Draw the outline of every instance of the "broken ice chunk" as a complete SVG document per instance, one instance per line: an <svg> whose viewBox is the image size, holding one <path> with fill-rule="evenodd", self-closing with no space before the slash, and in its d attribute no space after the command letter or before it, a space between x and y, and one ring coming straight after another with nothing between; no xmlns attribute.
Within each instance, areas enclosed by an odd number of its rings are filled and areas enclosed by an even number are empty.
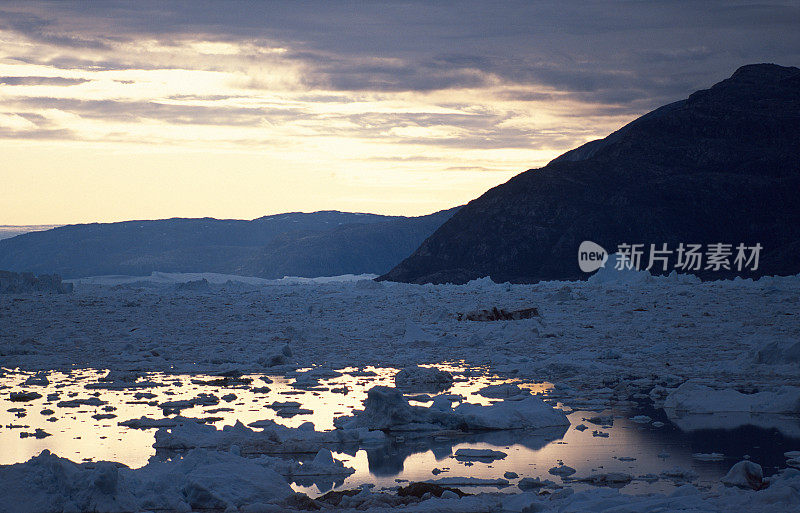
<svg viewBox="0 0 800 513"><path fill-rule="evenodd" d="M463 403L451 410L445 411L410 405L398 389L381 386L377 386L370 389L362 411L356 411L350 416L336 418L333 423L339 428L362 428L401 431L426 431L446 429L469 430L499 430L532 429L568 426L569 422L563 412L554 409L537 397L529 396L522 400L512 401L508 400L485 406L467 403Z"/></svg>
<svg viewBox="0 0 800 513"><path fill-rule="evenodd" d="M763 478L763 471L761 466L751 461L744 460L735 464L724 477L719 480L725 485L756 490L763 489L766 485Z"/></svg>
<svg viewBox="0 0 800 513"><path fill-rule="evenodd" d="M614 488L620 488L631 482L633 478L630 474L619 472L611 472L607 473L600 473L582 477L571 477L564 479L573 482L578 482L587 483L596 486L606 486Z"/></svg>
<svg viewBox="0 0 800 513"><path fill-rule="evenodd" d="M42 397L42 395L36 392L22 391L18 392L11 392L9 397L9 401L14 402L26 402L34 400Z"/></svg>
<svg viewBox="0 0 800 513"><path fill-rule="evenodd" d="M90 397L92 398L66 400L58 402L57 405L59 407L68 407L91 406L101 406L107 404L107 402L101 400L97 397Z"/></svg>
<svg viewBox="0 0 800 513"><path fill-rule="evenodd" d="M477 449L461 448L454 453L457 460L462 461L477 460L490 462L499 459L504 459L507 455L507 453L500 451L496 451L489 449Z"/></svg>
<svg viewBox="0 0 800 513"><path fill-rule="evenodd" d="M38 439L42 439L52 435L40 428L36 428L34 432L20 432L20 438L26 438L30 437Z"/></svg>
<svg viewBox="0 0 800 513"><path fill-rule="evenodd" d="M693 453L692 458L699 461L722 461L724 458L724 454L718 453Z"/></svg>
<svg viewBox="0 0 800 513"><path fill-rule="evenodd" d="M491 398L506 398L530 393L526 390L520 388L518 385L510 383L501 383L503 384L490 385L478 390L478 394L484 397Z"/></svg>
<svg viewBox="0 0 800 513"><path fill-rule="evenodd" d="M23 384L23 385L28 386L46 386L50 383L47 377L47 372L43 371L33 375L29 376Z"/></svg>
<svg viewBox="0 0 800 513"><path fill-rule="evenodd" d="M561 488L561 486L554 482L546 479L542 481L539 477L533 478L529 477L525 477L518 482L517 486L522 490L531 490L545 487L552 488Z"/></svg>
<svg viewBox="0 0 800 513"><path fill-rule="evenodd" d="M395 376L395 385L399 388L412 391L423 392L436 392L445 390L451 387L453 383L453 377L449 372L443 371L433 367L421 367L417 366L402 368Z"/></svg>
<svg viewBox="0 0 800 513"><path fill-rule="evenodd" d="M576 469L566 465L561 465L556 467L550 468L548 472L553 475L566 476L570 476L576 473Z"/></svg>

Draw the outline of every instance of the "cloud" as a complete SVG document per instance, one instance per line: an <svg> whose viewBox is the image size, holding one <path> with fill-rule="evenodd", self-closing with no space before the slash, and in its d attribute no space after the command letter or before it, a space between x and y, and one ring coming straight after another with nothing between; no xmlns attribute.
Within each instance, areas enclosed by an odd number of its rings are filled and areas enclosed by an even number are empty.
<svg viewBox="0 0 800 513"><path fill-rule="evenodd" d="M23 76L16 77L0 77L0 84L17 86L18 85L37 85L60 86L69 86L82 84L90 81L89 79L77 78L53 77Z"/></svg>
<svg viewBox="0 0 800 513"><path fill-rule="evenodd" d="M581 2L376 0L371 2L159 0L85 2L78 0L39 2L8 0L0 5L0 129L6 157L22 169L59 169L65 180L37 181L22 171L10 173L22 189L35 191L20 212L47 212L66 184L99 184L137 191L141 177L125 185L126 173L109 173L99 182L92 169L116 169L122 159L143 173L156 172L158 186L183 176L194 192L159 203L152 194L128 195L148 200L135 215L154 215L157 203L183 204L173 215L208 214L208 205L218 205L219 191L245 184L234 203L236 209L251 205L249 213L229 209L224 216L247 216L266 205L289 209L348 208L347 198L358 197L357 208L387 208L408 213L406 203L428 211L462 203L520 171L541 164L589 140L602 137L648 111L724 79L743 64L768 61L786 65L800 64L800 7L795 0L628 1L604 0ZM63 167L64 149L74 165ZM97 211L88 217L107 218L110 213ZM74 209L72 204L58 209L58 215ZM88 212L96 202L81 202Z"/></svg>
<svg viewBox="0 0 800 513"><path fill-rule="evenodd" d="M450 166L444 169L445 171L468 172L504 172L507 170L500 168L491 168L483 166Z"/></svg>
<svg viewBox="0 0 800 513"><path fill-rule="evenodd" d="M478 68L468 65L477 63L481 58L463 58L462 62L455 57L440 57L422 60L351 55L340 56L328 53L305 51L287 53L283 58L299 61L308 66L311 72L305 79L305 84L312 88L322 88L337 91L370 91L387 92L410 91L427 91L460 88L472 88L486 86L490 81L488 74Z"/></svg>
<svg viewBox="0 0 800 513"><path fill-rule="evenodd" d="M163 123L167 141L170 126L220 127L218 141L261 145L267 136L238 129L289 127L299 146L320 138L346 139L400 146L417 145L443 151L520 149L563 151L614 129L649 110L719 81L746 62L769 60L789 64L800 62L800 7L791 2L710 1L691 5L676 1L619 3L605 0L583 4L545 4L511 0L497 5L472 0L456 3L372 2L365 4L270 2L220 4L198 0L188 10L183 2L104 2L6 3L0 11L0 27L10 44L0 51L0 63L36 70L0 78L0 85L91 85L92 95L82 97L66 86L62 95L48 91L47 96L21 95L4 99L4 107L48 130L69 129L62 136L91 139L104 132L114 140L126 138L124 125ZM93 124L92 137L68 124L59 125L52 112L66 113ZM164 74L180 70L190 73L180 78ZM112 81L118 88L100 91Z"/></svg>
<svg viewBox="0 0 800 513"><path fill-rule="evenodd" d="M514 148L541 149L565 144L565 140L545 131L502 126L519 118L524 119L524 113L511 111L497 111L486 108L475 109L468 105L454 104L439 105L436 109L448 112L361 112L352 114L331 112L315 112L305 107L246 107L226 105L226 101L240 98L232 95L172 95L172 101L202 102L202 104L165 103L161 101L94 100L54 97L13 97L5 100L4 105L18 115L42 127L52 128L53 120L41 112L61 112L92 122L133 124L143 121L155 121L169 125L188 125L253 128L290 126L296 129L302 128L305 138L322 137L380 142L390 144L419 145L427 147L489 149ZM236 138L220 135L221 141L237 141L244 145L263 144L264 140L258 137ZM80 131L71 131L64 136L82 138ZM109 139L126 140L122 132L113 137L109 131ZM24 137L25 132L20 132L16 137ZM574 136L570 136L569 141L577 140Z"/></svg>
<svg viewBox="0 0 800 513"><path fill-rule="evenodd" d="M78 2L57 2L44 8L38 4L13 3L0 13L4 27L35 41L66 50L34 56L18 56L61 68L92 70L155 69L165 64L150 51L121 53L120 48L144 41L159 41L160 46L180 48L187 37L240 48L226 60L232 66L257 68L268 52L280 48L273 61L302 67L301 83L309 89L351 92L417 92L486 87L497 82L530 88L553 87L587 101L624 103L646 98L682 97L701 85L709 85L747 62L764 60L765 55L790 64L800 58L800 37L794 29L800 21L800 7L791 2L710 1L691 5L675 1L618 3L610 1L561 5L511 1L496 6L472 0L458 3L382 2L354 5L323 2L295 3L230 3L223 9L215 2L195 1L188 10L183 3L155 2L85 4ZM187 65L207 69L225 67L227 63L208 59L188 60ZM264 87L257 74L252 75L252 87ZM668 78L686 73L681 81ZM84 49L83 54L69 49Z"/></svg>
<svg viewBox="0 0 800 513"><path fill-rule="evenodd" d="M404 155L402 156L371 156L366 159L370 161L381 162L390 162L395 163L404 162L440 162L442 158L420 155Z"/></svg>
<svg viewBox="0 0 800 513"><path fill-rule="evenodd" d="M395 141L402 144L435 146L466 150L471 149L493 150L498 149L523 149L534 150L564 148L569 148L577 146L585 140L581 138L576 138L565 136L521 130L486 130L479 133L456 137L442 138L410 138L400 139Z"/></svg>
<svg viewBox="0 0 800 513"><path fill-rule="evenodd" d="M303 113L295 109L184 105L163 103L151 101L83 100L52 97L19 97L7 100L5 104L18 108L53 109L77 115L83 118L132 123L142 120L157 120L165 123L231 126L257 126L264 122L302 118Z"/></svg>
<svg viewBox="0 0 800 513"><path fill-rule="evenodd" d="M68 140L75 139L76 135L71 130L62 128L56 129L17 129L5 127L0 127L0 139L17 139L40 140Z"/></svg>
<svg viewBox="0 0 800 513"><path fill-rule="evenodd" d="M57 46L81 49L85 48L94 49L109 49L108 45L99 38L89 38L69 32L57 32L54 20L28 12L18 11L0 10L0 28L17 32L36 42L49 44Z"/></svg>

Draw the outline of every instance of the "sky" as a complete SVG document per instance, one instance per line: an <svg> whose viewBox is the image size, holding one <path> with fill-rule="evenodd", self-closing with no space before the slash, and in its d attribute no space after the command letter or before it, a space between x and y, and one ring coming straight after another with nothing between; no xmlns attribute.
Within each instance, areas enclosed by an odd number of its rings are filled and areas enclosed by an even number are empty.
<svg viewBox="0 0 800 513"><path fill-rule="evenodd" d="M681 1L505 2L244 2L147 2L0 2L0 225L58 224L180 217L252 218L288 211L340 210L416 216L465 203L526 169L540 167L567 150L607 134L648 111L729 77L740 65L763 62L800 66L800 4L796 2Z"/></svg>

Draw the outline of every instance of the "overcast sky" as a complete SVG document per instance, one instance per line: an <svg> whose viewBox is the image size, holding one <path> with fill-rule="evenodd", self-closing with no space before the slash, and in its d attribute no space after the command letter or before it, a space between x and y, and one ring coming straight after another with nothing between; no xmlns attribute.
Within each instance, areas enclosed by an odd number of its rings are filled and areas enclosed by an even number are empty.
<svg viewBox="0 0 800 513"><path fill-rule="evenodd" d="M726 78L741 65L759 62L800 65L800 4L793 2L407 2L62 2L0 2L0 183L4 184L0 224L65 223L172 217L252 218L271 213L328 209L418 215L464 203L520 172L535 167L584 142L604 136L643 113Z"/></svg>

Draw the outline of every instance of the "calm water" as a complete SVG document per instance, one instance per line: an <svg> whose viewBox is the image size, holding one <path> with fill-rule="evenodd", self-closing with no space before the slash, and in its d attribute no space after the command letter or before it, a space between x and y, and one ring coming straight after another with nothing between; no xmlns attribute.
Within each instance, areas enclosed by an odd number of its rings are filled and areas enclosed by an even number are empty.
<svg viewBox="0 0 800 513"><path fill-rule="evenodd" d="M800 423L795 417L780 419L791 428L783 430L788 436L773 428L743 427L734 430L704 429L685 433L669 422L662 411L643 408L639 410L593 412L575 411L568 414L572 427L538 432L499 432L445 439L404 435L393 439L387 447L334 454L357 471L342 482L321 478L294 483L295 489L314 496L336 487L350 488L370 482L378 489L393 487L401 483L454 476L498 479L508 470L522 477L538 477L560 483L562 479L547 472L560 461L576 469L578 477L600 472L624 472L635 477L680 467L698 473L700 486L714 486L731 465L746 455L763 466L767 475L784 466L783 452L800 449L800 437L793 436ZM0 464L23 462L45 449L78 462L85 459L120 461L134 468L142 466L157 453L152 447L155 429L141 430L118 426L118 422L138 417L164 418L158 403L193 398L202 392L221 397L234 393L214 406L196 406L181 410L185 417L217 417L212 423L218 427L239 420L245 424L268 418L293 428L312 420L317 430L333 429L333 418L361 407L368 389L376 385L392 385L395 369L367 368L374 376L349 375L357 369L340 369L343 375L319 380L319 385L304 390L294 387L295 378L255 375L246 376L250 383L213 384L220 376L146 374L143 379L157 386L120 390L86 389L105 375L107 371L89 370L48 374L49 385L22 385L30 375L6 370L0 381L3 392L0 396ZM492 401L474 393L482 387L508 381L485 373L480 369L472 369L465 380L456 382L446 393L464 395L469 402L488 404ZM492 461L459 461L452 455L460 448L492 449L507 453L505 458ZM676 483L664 477L654 482L635 479L622 490L633 493L670 490ZM297 401L303 409L314 411L286 418L267 406L278 401ZM58 401L95 398L107 403L96 406L58 407ZM22 390L40 393L43 397L25 402L10 402L10 393ZM643 414L666 424L662 427L632 422L629 417ZM517 383L535 393L547 394L551 387L548 383ZM722 461L702 461L692 457L696 453L724 453ZM599 415L613 418L613 423L594 424L585 420ZM34 433L38 427L52 436L20 438L21 433ZM510 479L511 486L491 490L517 491L516 479ZM579 423L589 427L583 431L575 429ZM440 367L461 372L463 367ZM605 433L608 437L594 436L594 431Z"/></svg>

